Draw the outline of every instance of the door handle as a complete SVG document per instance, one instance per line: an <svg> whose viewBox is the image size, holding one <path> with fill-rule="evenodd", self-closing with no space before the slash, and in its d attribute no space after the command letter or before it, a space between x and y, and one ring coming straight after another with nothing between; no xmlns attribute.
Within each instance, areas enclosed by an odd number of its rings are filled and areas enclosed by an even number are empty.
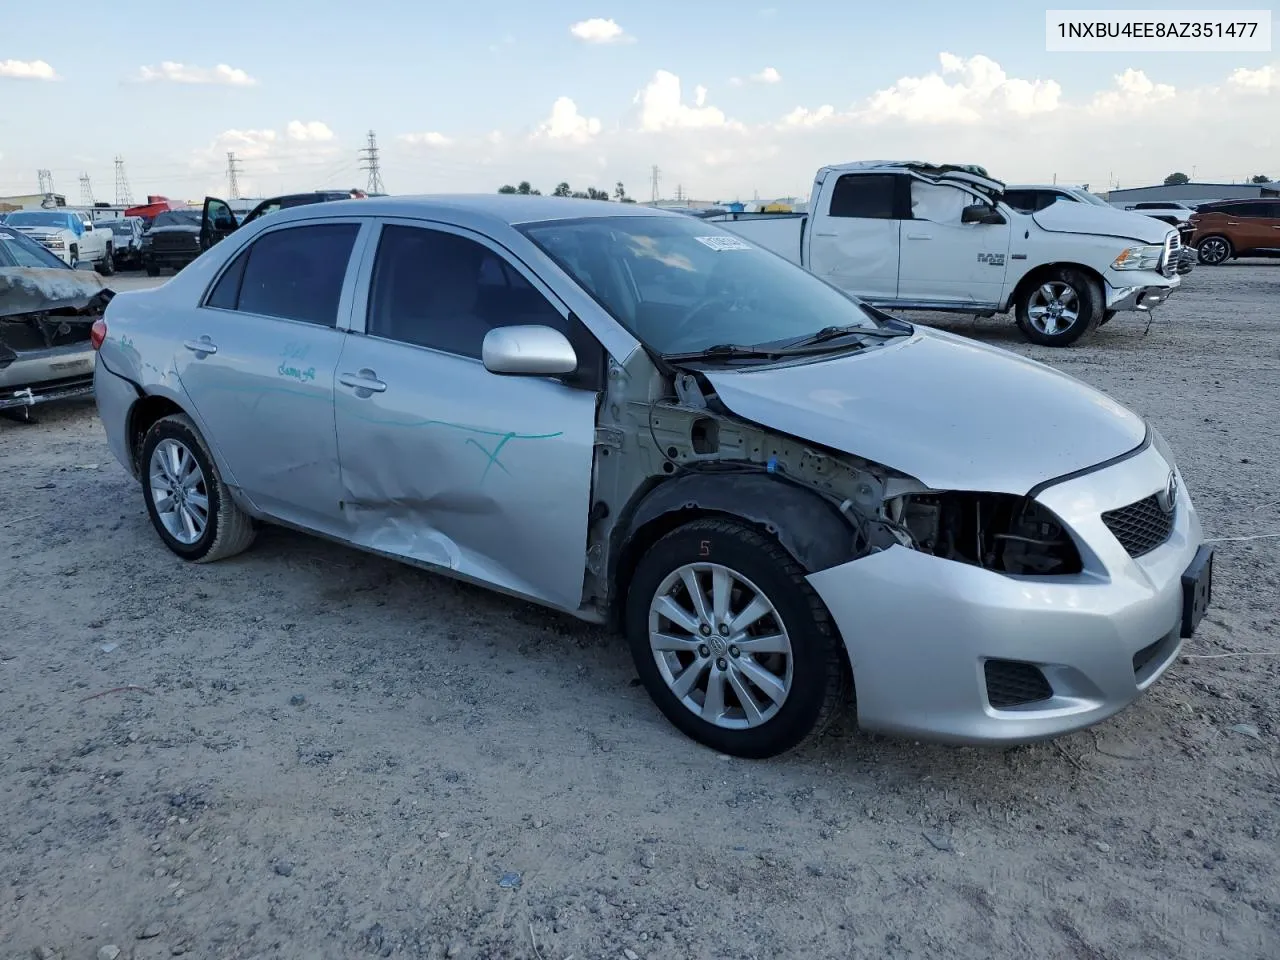
<svg viewBox="0 0 1280 960"><path fill-rule="evenodd" d="M206 335L197 340L190 340L184 341L184 347L189 350L198 354L216 354L218 348Z"/></svg>
<svg viewBox="0 0 1280 960"><path fill-rule="evenodd" d="M912 233L907 234L908 239L921 240L929 240L933 238L932 235L924 234Z"/></svg>
<svg viewBox="0 0 1280 960"><path fill-rule="evenodd" d="M363 368L356 373L344 373L339 376L339 382L345 386L352 388L358 396L365 397L373 393L380 393L386 391L386 383L378 379L376 374L372 369Z"/></svg>
<svg viewBox="0 0 1280 960"><path fill-rule="evenodd" d="M834 238L839 235L835 233L825 232L816 232L812 235L818 237L830 238Z"/></svg>

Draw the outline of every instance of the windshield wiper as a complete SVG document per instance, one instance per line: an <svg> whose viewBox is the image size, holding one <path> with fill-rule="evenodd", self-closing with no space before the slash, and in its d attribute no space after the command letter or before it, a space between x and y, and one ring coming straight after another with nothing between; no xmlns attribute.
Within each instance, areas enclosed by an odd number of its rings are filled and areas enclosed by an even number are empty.
<svg viewBox="0 0 1280 960"><path fill-rule="evenodd" d="M662 355L665 360L676 362L710 359L774 359L785 355L785 351L777 349L769 349L730 343L714 344L701 350L678 353L667 353Z"/></svg>
<svg viewBox="0 0 1280 960"><path fill-rule="evenodd" d="M864 336L877 339L891 339L910 335L910 331L900 330L886 330L856 325L827 326L812 334L791 342L788 347L815 345L848 336Z"/></svg>

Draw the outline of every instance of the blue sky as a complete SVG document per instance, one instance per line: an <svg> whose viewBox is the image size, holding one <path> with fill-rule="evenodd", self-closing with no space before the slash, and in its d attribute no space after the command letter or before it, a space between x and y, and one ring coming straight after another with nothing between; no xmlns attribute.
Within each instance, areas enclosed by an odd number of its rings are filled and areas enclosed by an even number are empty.
<svg viewBox="0 0 1280 960"><path fill-rule="evenodd" d="M245 183L259 192L362 183L355 152L370 127L378 132L389 190L488 189L491 181L572 178L607 184L620 177L641 194L652 162L693 191L721 194L760 190L771 195L804 189L816 163L885 156L887 149L927 148L928 159L965 159L1019 175L1140 179L1175 162L1214 176L1239 175L1261 163L1280 167L1280 147L1227 155L1166 142L1157 116L1122 143L1093 142L1092 152L1064 144L1062 159L1035 156L1043 136L1015 145L999 131L1010 122L1004 93L986 97L963 130L906 107L872 129L857 119L857 106L904 78L939 73L939 54L990 58L1012 80L1058 84L1060 104L1081 109L1129 69L1150 80L1125 89L1161 109L1185 112L1240 67L1256 72L1274 63L1274 54L1051 54L1044 52L1044 6L995 2L967 11L954 3L870 4L799 2L770 6L721 0L530 4L501 1L454 5L368 0L357 4L315 0L222 0L218 4L132 1L117 5L80 5L52 29L48 6L28 0L4 0L0 63L45 61L57 73L54 82L0 76L0 194L34 189L36 168L50 168L59 191L78 199L80 170L90 172L100 198L111 193L111 157L124 155L134 191L192 195L224 185L225 149L239 147ZM654 126L647 141L635 133L636 97L661 69L680 79L683 102L697 107L697 85L728 126L692 113ZM515 147L547 120L560 96L587 122L570 136L552 134L527 148ZM220 64L244 72L253 85L138 80L143 66L164 75L163 62L182 64L169 76L203 77ZM826 105L848 122L806 126L803 142L771 126L799 106L814 111ZM586 43L570 34L570 25L593 18L612 20L626 32L622 42ZM296 140L286 132L291 121L322 125L331 138ZM1085 141L1098 117L1072 113L1074 140ZM1253 92L1275 107L1275 89L1250 75ZM769 67L781 78L772 84L748 79ZM1243 122L1260 105L1256 95L1233 120ZM396 138L412 133L438 135L414 144ZM959 68L942 79L965 82Z"/></svg>

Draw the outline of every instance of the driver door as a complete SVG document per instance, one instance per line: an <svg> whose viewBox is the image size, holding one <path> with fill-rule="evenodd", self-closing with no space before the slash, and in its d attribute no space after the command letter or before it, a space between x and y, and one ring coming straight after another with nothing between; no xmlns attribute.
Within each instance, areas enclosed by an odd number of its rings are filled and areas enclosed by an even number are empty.
<svg viewBox="0 0 1280 960"><path fill-rule="evenodd" d="M238 228L239 224L233 211L225 200L206 196L203 206L200 239L201 250L206 250L232 233Z"/></svg>
<svg viewBox="0 0 1280 960"><path fill-rule="evenodd" d="M911 219L903 221L898 298L939 304L993 307L999 303L1006 273L1011 231L1007 218L1000 224L964 223L961 214L966 206L981 202L982 198L951 184L912 179L910 183L911 201Z"/></svg>

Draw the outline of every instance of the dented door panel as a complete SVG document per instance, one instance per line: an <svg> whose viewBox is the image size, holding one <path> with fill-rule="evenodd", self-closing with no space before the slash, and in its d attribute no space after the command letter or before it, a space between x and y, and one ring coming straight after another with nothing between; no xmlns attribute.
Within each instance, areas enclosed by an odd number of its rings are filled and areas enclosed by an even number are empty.
<svg viewBox="0 0 1280 960"><path fill-rule="evenodd" d="M485 583L573 610L581 604L594 431L595 395L548 379L491 375L478 361L352 333L343 351L339 371L370 372L369 382L385 384L383 391L338 384L335 396L345 538L367 548L437 566Z"/></svg>

